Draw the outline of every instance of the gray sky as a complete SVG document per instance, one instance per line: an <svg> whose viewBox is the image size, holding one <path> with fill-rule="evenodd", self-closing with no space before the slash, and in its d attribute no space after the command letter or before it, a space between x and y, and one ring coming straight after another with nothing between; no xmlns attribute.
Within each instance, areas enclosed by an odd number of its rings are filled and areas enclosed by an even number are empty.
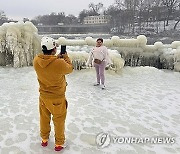
<svg viewBox="0 0 180 154"><path fill-rule="evenodd" d="M79 12L83 10L84 9L88 9L88 5L92 2L95 4L97 4L101 1L104 5L104 7L107 7L114 3L114 0L0 0L0 10L4 11L7 17L12 19L21 20L25 17L31 19L38 15L43 15L48 14L52 12L65 12L66 15L71 14L78 16Z"/></svg>

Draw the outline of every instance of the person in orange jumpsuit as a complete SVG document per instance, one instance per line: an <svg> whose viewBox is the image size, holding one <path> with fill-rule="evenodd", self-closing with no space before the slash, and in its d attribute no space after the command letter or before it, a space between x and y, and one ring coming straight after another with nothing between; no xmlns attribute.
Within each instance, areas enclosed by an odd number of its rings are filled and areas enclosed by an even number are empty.
<svg viewBox="0 0 180 154"><path fill-rule="evenodd" d="M66 80L65 75L70 73L73 71L73 67L71 62L67 54L68 53L66 53L62 55L55 56L56 52L57 52L56 45L56 44L53 38L47 37L43 37L41 41L41 45L43 53L38 55L34 58L33 65L37 75L37 77L39 84L39 93L40 91L39 100L40 123L40 133L42 140L42 141L41 145L44 147L48 145L48 141L51 129L50 120L51 122L51 115L54 124L55 138L55 151L59 151L66 147L65 138L65 133L64 135L65 127L65 122L67 110L67 103L65 95L66 89Z"/></svg>

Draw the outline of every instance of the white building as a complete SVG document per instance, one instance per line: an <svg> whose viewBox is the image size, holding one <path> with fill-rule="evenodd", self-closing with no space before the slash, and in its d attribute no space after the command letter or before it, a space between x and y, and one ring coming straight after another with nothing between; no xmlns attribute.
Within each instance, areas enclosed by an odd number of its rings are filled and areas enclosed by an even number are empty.
<svg viewBox="0 0 180 154"><path fill-rule="evenodd" d="M84 24L105 24L109 23L110 19L110 16L106 15L100 15L98 16L88 16L84 18Z"/></svg>

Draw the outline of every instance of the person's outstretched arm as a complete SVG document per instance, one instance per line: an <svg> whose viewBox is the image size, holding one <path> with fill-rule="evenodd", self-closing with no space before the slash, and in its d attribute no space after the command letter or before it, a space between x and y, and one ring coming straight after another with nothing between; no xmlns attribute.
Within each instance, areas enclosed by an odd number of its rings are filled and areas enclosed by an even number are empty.
<svg viewBox="0 0 180 154"><path fill-rule="evenodd" d="M108 49L105 47L104 51L105 49L105 57L106 65L111 65L112 63L112 62L109 55Z"/></svg>
<svg viewBox="0 0 180 154"><path fill-rule="evenodd" d="M87 61L86 66L90 65L91 64L92 66L93 54L94 53L90 52L89 57Z"/></svg>

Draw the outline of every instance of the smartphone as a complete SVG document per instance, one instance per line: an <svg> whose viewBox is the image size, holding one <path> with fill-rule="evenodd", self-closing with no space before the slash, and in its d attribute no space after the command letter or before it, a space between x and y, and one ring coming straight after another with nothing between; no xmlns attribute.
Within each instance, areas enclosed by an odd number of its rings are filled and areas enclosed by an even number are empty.
<svg viewBox="0 0 180 154"><path fill-rule="evenodd" d="M61 45L61 52L60 53L61 55L66 53L66 45Z"/></svg>

